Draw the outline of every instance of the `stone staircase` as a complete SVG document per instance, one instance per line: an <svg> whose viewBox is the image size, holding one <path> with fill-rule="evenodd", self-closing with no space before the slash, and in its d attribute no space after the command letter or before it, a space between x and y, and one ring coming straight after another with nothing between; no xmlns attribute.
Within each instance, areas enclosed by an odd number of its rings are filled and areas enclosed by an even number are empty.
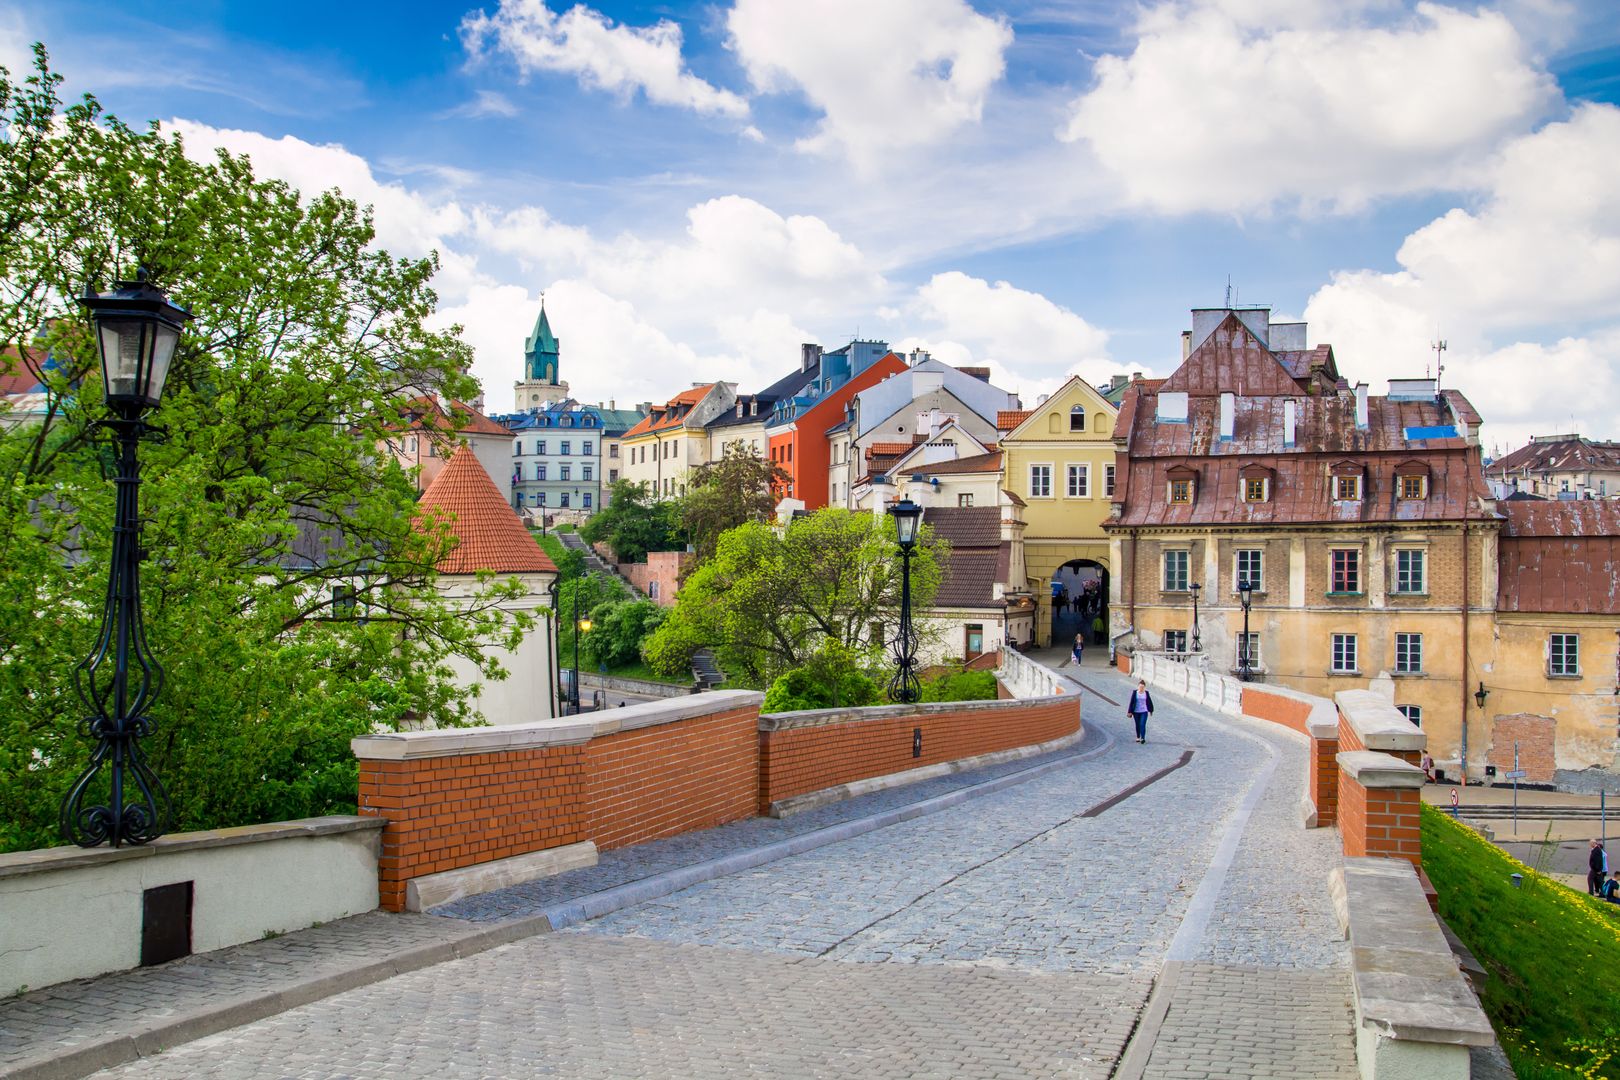
<svg viewBox="0 0 1620 1080"><path fill-rule="evenodd" d="M575 531L556 533L557 538L564 548L581 552L584 558L584 564L587 571L606 574L617 578L628 590L634 598L640 599L646 597L626 575L622 573L617 565L604 559Z"/></svg>
<svg viewBox="0 0 1620 1080"><path fill-rule="evenodd" d="M712 652L705 648L694 653L692 660L692 669L696 687L695 692L703 692L712 689L725 681L725 675L718 667Z"/></svg>

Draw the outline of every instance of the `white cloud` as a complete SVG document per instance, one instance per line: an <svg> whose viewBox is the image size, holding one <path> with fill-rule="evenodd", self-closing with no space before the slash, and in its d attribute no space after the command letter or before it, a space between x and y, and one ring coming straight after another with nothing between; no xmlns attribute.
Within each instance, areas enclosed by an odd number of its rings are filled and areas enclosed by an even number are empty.
<svg viewBox="0 0 1620 1080"><path fill-rule="evenodd" d="M1464 390L1486 418L1491 439L1515 446L1553 418L1564 424L1588 402L1612 402L1620 370L1620 331L1614 324L1620 308L1620 108L1585 104L1571 118L1510 142L1478 176L1486 193L1475 210L1454 209L1405 238L1395 257L1401 269L1389 273L1367 270L1341 272L1311 298L1305 311L1316 339L1332 342L1347 376L1372 381L1418 373L1433 362L1430 342L1446 338L1446 383ZM1589 414L1598 434L1613 429L1609 416Z"/></svg>
<svg viewBox="0 0 1620 1080"><path fill-rule="evenodd" d="M645 27L618 26L605 16L579 3L560 16L551 11L544 0L501 0L493 16L481 10L466 17L460 26L463 45L474 57L493 51L509 55L525 78L536 70L560 72L576 76L584 86L598 88L628 98L639 89L650 102L740 119L749 113L746 101L734 93L716 87L688 72L682 54L682 32L678 24L666 19Z"/></svg>
<svg viewBox="0 0 1620 1080"><path fill-rule="evenodd" d="M1364 11L1253 0L1237 7L1161 5L1145 14L1134 52L1097 60L1095 86L1075 101L1061 138L1087 143L1100 162L1120 177L1132 203L1167 212L1262 210L1277 203L1354 208L1379 195L1467 184L1470 170L1505 137L1526 130L1559 102L1556 83L1535 67L1525 42L1505 15L1485 10L1467 12L1427 2L1388 25L1368 25Z"/></svg>
<svg viewBox="0 0 1620 1080"><path fill-rule="evenodd" d="M519 109L508 97L496 91L485 89L479 89L472 100L443 112L443 116L476 119L493 117L510 118L519 115Z"/></svg>
<svg viewBox="0 0 1620 1080"><path fill-rule="evenodd" d="M937 274L917 290L906 311L924 330L895 344L898 351L921 347L950 364L987 364L997 386L1020 391L1029 402L1037 392L1052 392L1071 374L1082 373L1094 381L1115 367L1108 358L1107 333L1039 293L1020 289L1003 280L993 283L956 271Z"/></svg>
<svg viewBox="0 0 1620 1080"><path fill-rule="evenodd" d="M13 84L21 84L33 71L33 61L32 46L37 37L20 11L7 7L0 7L0 66L7 68Z"/></svg>
<svg viewBox="0 0 1620 1080"><path fill-rule="evenodd" d="M816 3L784 3L779 0L739 0L727 18L730 46L760 92L800 91L824 114L818 133L799 144L810 151L844 150L857 164L874 165L880 155L936 142L965 125L979 122L988 93L1004 74L1004 52L1014 37L1005 20L983 17L962 0L820 0Z"/></svg>

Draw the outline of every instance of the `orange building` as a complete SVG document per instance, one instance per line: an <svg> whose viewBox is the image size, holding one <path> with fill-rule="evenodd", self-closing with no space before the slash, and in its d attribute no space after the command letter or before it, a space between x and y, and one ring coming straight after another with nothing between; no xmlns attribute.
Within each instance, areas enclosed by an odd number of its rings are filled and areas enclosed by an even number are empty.
<svg viewBox="0 0 1620 1080"><path fill-rule="evenodd" d="M907 370L906 361L891 351L844 384L825 396L792 411L787 418L766 429L770 459L788 474L789 480L777 490L778 497L794 498L803 502L808 511L828 506L827 474L829 466L828 430L844 420L846 407L858 393Z"/></svg>

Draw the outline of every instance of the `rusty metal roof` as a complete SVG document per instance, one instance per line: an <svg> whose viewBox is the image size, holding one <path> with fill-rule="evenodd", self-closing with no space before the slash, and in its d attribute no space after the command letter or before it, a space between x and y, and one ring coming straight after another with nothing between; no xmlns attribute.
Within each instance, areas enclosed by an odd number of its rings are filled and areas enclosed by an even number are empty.
<svg viewBox="0 0 1620 1080"><path fill-rule="evenodd" d="M1487 471L1494 476L1560 471L1583 471L1591 469L1620 469L1620 443L1596 441L1573 436L1566 439L1534 441L1493 462Z"/></svg>
<svg viewBox="0 0 1620 1080"><path fill-rule="evenodd" d="M1528 501L1499 504L1505 519L1499 545L1498 610L1515 612L1620 614L1620 503L1600 500L1564 501Z"/></svg>

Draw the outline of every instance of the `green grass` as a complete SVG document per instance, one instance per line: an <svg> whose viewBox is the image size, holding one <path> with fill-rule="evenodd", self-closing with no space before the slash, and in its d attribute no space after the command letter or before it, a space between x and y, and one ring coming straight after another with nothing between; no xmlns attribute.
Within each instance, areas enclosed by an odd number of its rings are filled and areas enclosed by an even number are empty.
<svg viewBox="0 0 1620 1080"><path fill-rule="evenodd" d="M1422 824L1424 868L1438 892L1440 913L1490 973L1481 1000L1520 1080L1548 1077L1587 1076L1620 1080L1620 907L1589 897L1527 867L1444 814L1424 806ZM1510 874L1523 874L1523 888L1512 888Z"/></svg>
<svg viewBox="0 0 1620 1080"><path fill-rule="evenodd" d="M530 530L541 547L554 563L559 563L565 549L559 540L552 533L542 534L535 530Z"/></svg>
<svg viewBox="0 0 1620 1080"><path fill-rule="evenodd" d="M686 686L692 685L693 680L689 674L684 677L671 677L658 674L643 663L638 663L610 670L607 674L611 677L618 677L645 680L673 685Z"/></svg>

